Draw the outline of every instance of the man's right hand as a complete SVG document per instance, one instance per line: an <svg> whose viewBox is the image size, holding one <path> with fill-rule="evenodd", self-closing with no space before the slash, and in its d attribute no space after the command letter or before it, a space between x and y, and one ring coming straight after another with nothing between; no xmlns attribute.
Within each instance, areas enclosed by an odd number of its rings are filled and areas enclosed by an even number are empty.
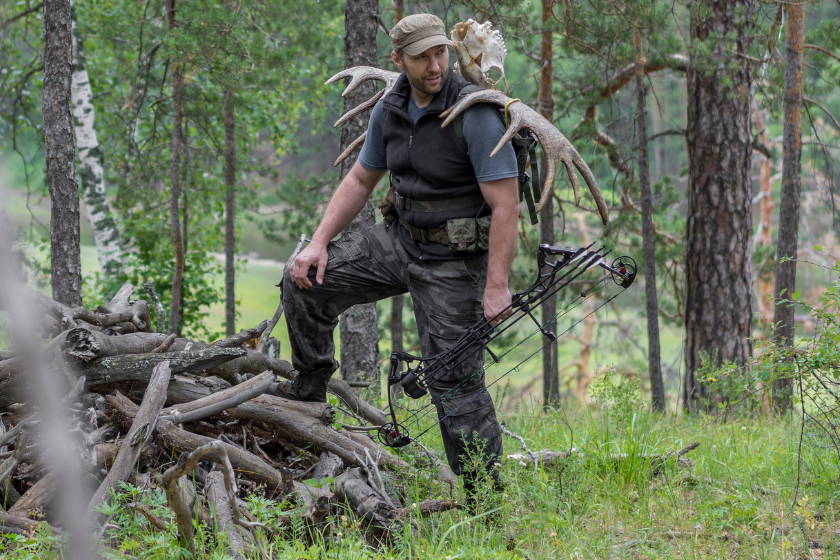
<svg viewBox="0 0 840 560"><path fill-rule="evenodd" d="M293 262L290 271L290 277L300 289L308 289L312 287L312 284L308 277L309 268L314 266L316 269L316 281L319 285L322 284L328 260L326 245L317 242L313 240L305 249L300 252Z"/></svg>

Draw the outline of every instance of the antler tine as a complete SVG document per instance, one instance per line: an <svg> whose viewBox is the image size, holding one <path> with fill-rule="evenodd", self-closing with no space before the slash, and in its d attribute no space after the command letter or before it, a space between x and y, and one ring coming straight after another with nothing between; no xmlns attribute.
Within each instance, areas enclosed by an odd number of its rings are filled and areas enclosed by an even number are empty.
<svg viewBox="0 0 840 560"><path fill-rule="evenodd" d="M342 91L342 96L345 96L357 87L363 82L370 79L381 81L386 84L386 91L391 89L399 76L399 73L366 66L359 66L346 69L336 74L326 81L325 85L331 84L340 79L351 77L351 83Z"/></svg>
<svg viewBox="0 0 840 560"><path fill-rule="evenodd" d="M368 100L360 104L343 115L333 126L337 127L358 114L363 112L374 106L385 93L385 89L379 91L372 97Z"/></svg>
<svg viewBox="0 0 840 560"><path fill-rule="evenodd" d="M597 184L593 174L585 161L576 151L573 157L573 162L575 166L579 171L583 177L595 201L600 216L604 225L608 224L608 210L606 202Z"/></svg>
<svg viewBox="0 0 840 560"><path fill-rule="evenodd" d="M366 137L367 130L356 139L342 152L334 163L334 167L338 166L346 159L358 148L363 144Z"/></svg>
<svg viewBox="0 0 840 560"><path fill-rule="evenodd" d="M566 137L550 122L524 103L517 102L495 90L483 90L469 95L440 115L445 118L442 127L447 126L455 118L469 107L477 103L490 102L507 107L511 122L506 132L491 154L493 156L523 127L533 131L542 145L548 163L541 196L536 205L537 212L546 204L551 194L559 163L562 162L571 182L575 197L576 206L580 201L579 182L574 170L576 168L580 171L595 201L600 216L604 224L608 224L608 212L606 203L588 166Z"/></svg>

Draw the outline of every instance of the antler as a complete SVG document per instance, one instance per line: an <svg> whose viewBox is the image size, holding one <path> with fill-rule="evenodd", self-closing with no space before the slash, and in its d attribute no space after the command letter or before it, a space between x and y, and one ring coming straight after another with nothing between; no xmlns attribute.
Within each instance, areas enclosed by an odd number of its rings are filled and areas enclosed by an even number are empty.
<svg viewBox="0 0 840 560"><path fill-rule="evenodd" d="M377 102L381 98L391 90L399 77L400 73L364 66L359 66L343 70L326 81L325 86L344 78L351 77L351 82L342 93L342 98L355 89L362 83L369 80L375 80L384 82L386 86L369 99L350 110L335 123L336 128L351 118L373 107ZM334 163L336 167L363 144L366 132L350 144Z"/></svg>
<svg viewBox="0 0 840 560"><path fill-rule="evenodd" d="M510 126L491 154L493 156L522 128L527 128L533 131L542 145L548 162L542 194L536 205L537 212L543 207L551 193L559 162L563 162L573 187L576 206L580 202L579 184L572 165L581 173L596 203L599 214L604 224L608 223L608 216L606 203L588 166L565 136L550 122L525 104L512 99L495 90L482 90L468 95L452 107L442 113L441 118L446 117L441 127L449 125L455 117L474 104L484 102L489 102L507 107L511 118Z"/></svg>

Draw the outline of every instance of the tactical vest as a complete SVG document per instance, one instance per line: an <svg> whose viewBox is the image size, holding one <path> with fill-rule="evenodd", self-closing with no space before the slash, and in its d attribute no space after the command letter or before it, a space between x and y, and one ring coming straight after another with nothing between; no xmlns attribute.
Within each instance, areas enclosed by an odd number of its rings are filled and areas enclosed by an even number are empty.
<svg viewBox="0 0 840 560"><path fill-rule="evenodd" d="M408 102L411 90L406 76L402 73L391 92L382 100L386 115L383 130L383 139L386 151L387 166L391 173L391 185L395 193L395 205L400 221L415 228L430 229L443 225L449 220L490 215L490 210L484 202L472 164L466 152L461 146L452 127L441 128L440 113L455 104L462 89L470 84L450 69L447 79L417 123L413 123L408 114Z"/></svg>

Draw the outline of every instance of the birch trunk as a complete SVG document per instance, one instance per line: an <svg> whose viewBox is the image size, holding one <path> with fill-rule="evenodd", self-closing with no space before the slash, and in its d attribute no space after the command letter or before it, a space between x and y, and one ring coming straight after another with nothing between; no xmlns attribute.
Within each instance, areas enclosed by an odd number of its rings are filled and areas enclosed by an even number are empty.
<svg viewBox="0 0 840 560"><path fill-rule="evenodd" d="M45 137L46 176L49 188L51 212L50 224L52 293L55 300L63 304L76 307L81 305L80 213L71 109L72 37L70 0L46 0L44 4L44 46L43 125Z"/></svg>
<svg viewBox="0 0 840 560"><path fill-rule="evenodd" d="M550 26L553 20L552 8L553 4L552 0L542 0L542 27L540 62L541 68L538 98L540 114L550 122L553 122L553 31ZM545 408L556 404L560 401L559 386L558 349L557 342L544 338L547 344L543 350L543 399ZM554 245L555 241L553 197L549 198L540 213L540 244ZM550 296L544 300L541 311L543 324L547 325L556 316L556 296ZM543 169L547 169L547 160L544 156L542 163ZM547 329L557 331L556 322ZM532 181L540 181L541 177L533 177ZM545 185L544 188L553 189L553 185Z"/></svg>
<svg viewBox="0 0 840 560"><path fill-rule="evenodd" d="M122 253L118 229L109 203L106 198L106 189L104 179L104 159L98 140L95 124L95 113L92 88L87 70L83 44L78 35L78 26L74 10L72 16L72 54L71 101L77 153L79 162L78 177L86 208L88 218L93 230L102 277L113 277L122 267Z"/></svg>
<svg viewBox="0 0 840 560"><path fill-rule="evenodd" d="M340 316L341 360L341 378L350 381L365 381L370 383L369 389L376 397L380 397L378 333L375 303L353 306ZM345 12L345 69L357 66L377 66L376 47L376 21L371 15L380 12L377 0L347 0ZM360 115L347 122L340 137L342 151L355 139L366 131L369 116ZM372 82L367 82L344 98L344 113L373 96L376 88ZM358 231L374 224L374 207L370 200L345 231ZM343 179L355 163L357 155L353 155L342 163L341 174Z"/></svg>
<svg viewBox="0 0 840 560"><path fill-rule="evenodd" d="M660 348L656 283L654 226L652 216L652 196L650 182L648 144L645 76L644 71L645 60L643 52L641 33L637 28L634 33L634 45L637 57L636 69L637 125L639 144L639 177L641 192L643 251L648 339L649 375L651 386L651 403L654 411L665 412L665 398L660 359Z"/></svg>
<svg viewBox="0 0 840 560"><path fill-rule="evenodd" d="M780 202L776 280L774 295L775 299L790 299L795 290L801 177L802 82L804 29L804 5L791 2L787 7L789 17L786 41L784 99L783 165L781 198ZM789 304L778 304L775 311L776 331L776 342L791 347L794 340L794 306ZM791 407L791 378L777 380L774 385L773 398L775 406L783 411Z"/></svg>
<svg viewBox="0 0 840 560"><path fill-rule="evenodd" d="M688 208L686 234L686 372L683 387L684 405L690 410L711 406L717 398L694 378L704 352L716 360L716 365L728 360L742 367L752 354L751 335L752 308L751 249L752 232L751 191L751 155L753 150L750 126L750 98L751 74L746 60L736 55L745 53L749 42L754 0L704 0L692 10L691 19L692 63L686 71L688 96L687 129L686 140L689 158ZM699 43L710 43L707 48L700 48Z"/></svg>

